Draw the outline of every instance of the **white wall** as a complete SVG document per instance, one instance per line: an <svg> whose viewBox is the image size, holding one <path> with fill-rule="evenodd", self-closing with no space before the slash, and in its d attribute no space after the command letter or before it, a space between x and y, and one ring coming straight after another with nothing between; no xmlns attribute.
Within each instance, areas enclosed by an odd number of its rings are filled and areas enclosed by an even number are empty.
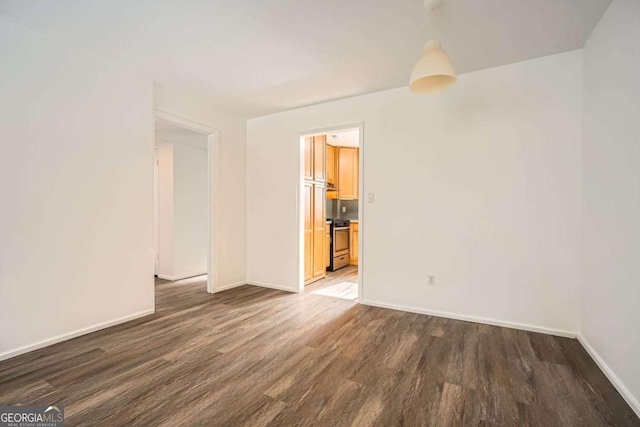
<svg viewBox="0 0 640 427"><path fill-rule="evenodd" d="M175 233L174 246L174 277L189 277L207 273L208 219L208 170L207 137L202 134L202 144L197 145L174 143L174 229Z"/></svg>
<svg viewBox="0 0 640 427"><path fill-rule="evenodd" d="M364 301L424 311L437 311L535 326L570 334L577 330L578 317L576 301L579 279L581 175L580 171L582 64L580 50L462 75L454 89L434 96L416 96L401 88L280 113L248 121L248 281L297 289L299 237L296 223L299 150L297 132L364 121L364 192L376 192L376 204L364 204L363 259ZM437 286L431 289L425 285L428 272L437 275Z"/></svg>
<svg viewBox="0 0 640 427"><path fill-rule="evenodd" d="M216 233L216 272L218 289L245 283L246 279L246 120L242 118L217 110L210 101L194 94L189 94L156 84L154 88L154 108L219 129L219 139L218 164L214 169L218 182L217 186L218 196L216 202L216 217L214 221L214 233Z"/></svg>
<svg viewBox="0 0 640 427"><path fill-rule="evenodd" d="M83 56L0 17L0 193L3 199L0 219L0 359L23 349L94 327L151 311L154 307L152 240L152 159L153 129L151 81L126 70L104 65L92 58Z"/></svg>
<svg viewBox="0 0 640 427"><path fill-rule="evenodd" d="M582 278L580 324L580 337L591 347L614 383L622 387L621 391L640 416L640 300L640 3L636 0L614 0L584 47L584 105L583 138L582 261Z"/></svg>

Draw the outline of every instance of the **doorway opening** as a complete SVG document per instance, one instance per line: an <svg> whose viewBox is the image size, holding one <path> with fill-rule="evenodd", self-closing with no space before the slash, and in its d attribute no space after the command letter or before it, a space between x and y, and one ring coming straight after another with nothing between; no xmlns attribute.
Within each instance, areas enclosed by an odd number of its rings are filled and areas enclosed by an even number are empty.
<svg viewBox="0 0 640 427"><path fill-rule="evenodd" d="M207 292L213 293L215 282L213 261L213 231L211 227L213 211L213 182L217 134L215 130L166 113L156 111L154 147L154 215L153 221L154 271L157 285L171 282L177 285L201 283Z"/></svg>
<svg viewBox="0 0 640 427"><path fill-rule="evenodd" d="M360 268L362 254L361 247L363 233L362 184L362 124L314 131L302 134L300 138L301 161L300 184L301 192L300 197L301 205L299 210L300 232L300 290L305 292L356 301L362 298L362 276Z"/></svg>

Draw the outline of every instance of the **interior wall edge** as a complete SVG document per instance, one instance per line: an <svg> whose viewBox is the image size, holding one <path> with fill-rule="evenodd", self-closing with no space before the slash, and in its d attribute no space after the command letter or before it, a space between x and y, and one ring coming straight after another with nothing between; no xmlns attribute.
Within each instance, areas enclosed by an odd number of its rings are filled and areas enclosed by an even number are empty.
<svg viewBox="0 0 640 427"><path fill-rule="evenodd" d="M293 288L285 286L270 283L253 281L250 280L246 282L246 284L254 286L279 290L295 293L299 293L300 292L297 287Z"/></svg>
<svg viewBox="0 0 640 427"><path fill-rule="evenodd" d="M97 324L68 333L63 334L15 349L0 354L0 361L6 360L15 357L68 340L114 326L144 317L155 313L155 308L150 309Z"/></svg>
<svg viewBox="0 0 640 427"><path fill-rule="evenodd" d="M552 335L567 338L576 338L576 332L545 327L541 326L525 324L502 320L479 317L455 313L413 307L396 304L392 304L369 300L359 300L360 304L395 310L444 318L496 326Z"/></svg>
<svg viewBox="0 0 640 427"><path fill-rule="evenodd" d="M604 374L635 413L640 418L640 402L633 396L629 390L591 345L581 332L577 332L576 338L585 350Z"/></svg>
<svg viewBox="0 0 640 427"><path fill-rule="evenodd" d="M246 280L236 282L218 286L215 290L214 288L214 293L216 293L242 286L247 284Z"/></svg>

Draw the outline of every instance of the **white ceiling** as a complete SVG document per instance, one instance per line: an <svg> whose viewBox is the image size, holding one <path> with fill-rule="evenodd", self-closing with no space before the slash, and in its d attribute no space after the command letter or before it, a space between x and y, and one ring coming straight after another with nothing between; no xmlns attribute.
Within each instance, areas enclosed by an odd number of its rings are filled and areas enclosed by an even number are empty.
<svg viewBox="0 0 640 427"><path fill-rule="evenodd" d="M328 132L326 142L331 145L335 146L354 147L359 147L359 128L340 131L334 132Z"/></svg>
<svg viewBox="0 0 640 427"><path fill-rule="evenodd" d="M423 8L421 0L41 0L0 0L0 12L27 27L52 36L62 42L103 58L140 69L164 85L207 94L226 110L250 117L335 99L407 85L409 74L431 32L429 15ZM467 72L580 48L612 0L445 0L438 10L436 32L459 73Z"/></svg>

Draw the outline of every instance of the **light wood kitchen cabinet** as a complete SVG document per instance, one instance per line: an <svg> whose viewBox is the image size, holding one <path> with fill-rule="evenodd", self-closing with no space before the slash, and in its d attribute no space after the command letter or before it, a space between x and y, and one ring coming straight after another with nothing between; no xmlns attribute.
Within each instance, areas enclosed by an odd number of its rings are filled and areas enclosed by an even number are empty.
<svg viewBox="0 0 640 427"><path fill-rule="evenodd" d="M313 239L313 279L326 277L325 256L325 227L326 223L325 204L325 189L323 185L313 184L314 197L313 228L314 232Z"/></svg>
<svg viewBox="0 0 640 427"><path fill-rule="evenodd" d="M326 233L325 227L326 223L325 212L325 188L323 184L316 183L309 181L304 184L305 223L304 228L304 238L305 252L304 256L305 264L305 285L325 277L326 275L326 261L325 257Z"/></svg>
<svg viewBox="0 0 640 427"><path fill-rule="evenodd" d="M328 186L335 186L337 181L336 176L336 147L328 144L326 146L326 181Z"/></svg>
<svg viewBox="0 0 640 427"><path fill-rule="evenodd" d="M325 251L324 249L325 257L325 268L328 268L330 265L331 252L330 248L331 240L330 230L330 226L329 224L325 224Z"/></svg>
<svg viewBox="0 0 640 427"><path fill-rule="evenodd" d="M303 195L304 199L304 277L305 283L313 278L313 197L313 184L309 182L305 182Z"/></svg>
<svg viewBox="0 0 640 427"><path fill-rule="evenodd" d="M309 181L313 180L313 165L314 141L313 137L305 137L304 142L304 179Z"/></svg>
<svg viewBox="0 0 640 427"><path fill-rule="evenodd" d="M326 137L327 136L323 135L313 137L313 180L317 182L325 182L325 153Z"/></svg>
<svg viewBox="0 0 640 427"><path fill-rule="evenodd" d="M359 165L358 161L359 153L359 149L350 147L337 147L338 153L338 199L357 199L359 194Z"/></svg>
<svg viewBox="0 0 640 427"><path fill-rule="evenodd" d="M325 136L318 137L307 137L304 141L304 186L303 190L304 208L304 279L305 285L325 277L326 273L325 246L326 242L325 233L326 216L325 207L326 200L325 191Z"/></svg>
<svg viewBox="0 0 640 427"><path fill-rule="evenodd" d="M359 243L359 223L355 222L350 222L350 260L349 265L358 265Z"/></svg>

